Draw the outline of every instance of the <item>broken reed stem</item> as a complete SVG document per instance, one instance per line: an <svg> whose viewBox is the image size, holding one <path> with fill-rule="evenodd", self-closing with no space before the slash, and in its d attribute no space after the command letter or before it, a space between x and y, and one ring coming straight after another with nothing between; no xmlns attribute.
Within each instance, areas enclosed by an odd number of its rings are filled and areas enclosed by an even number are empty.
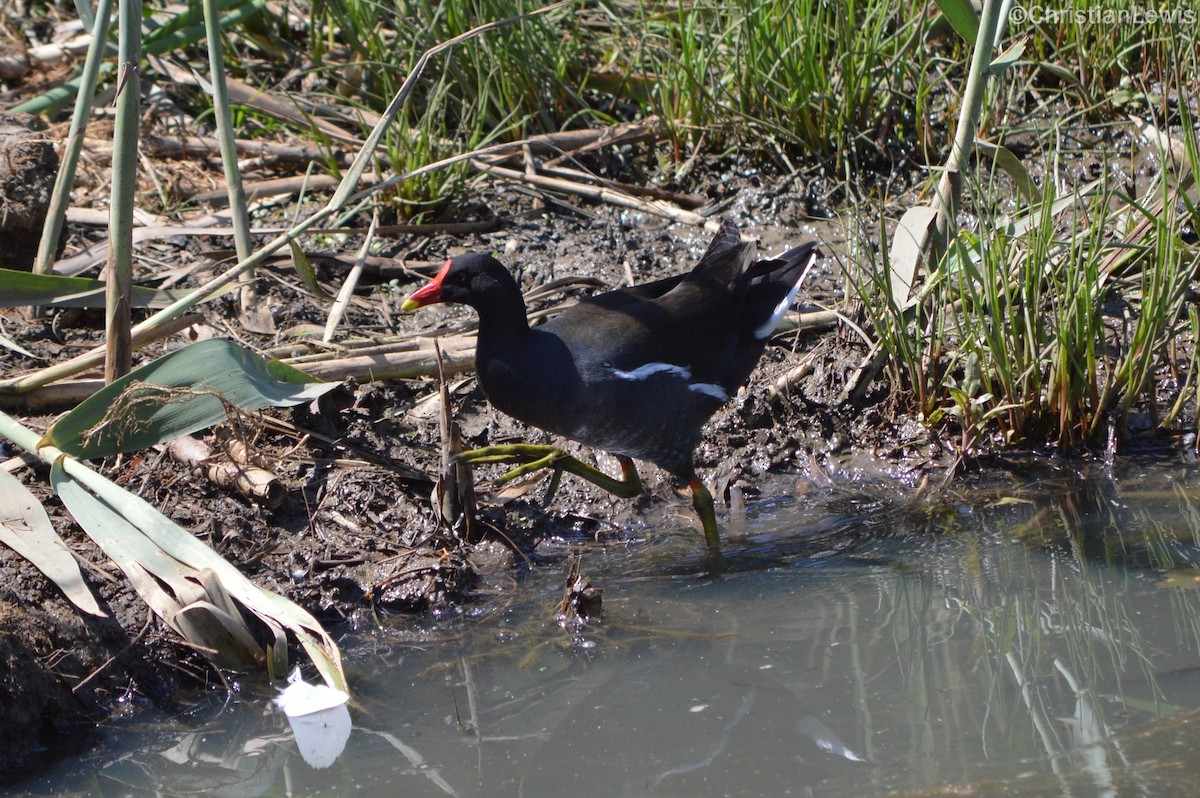
<svg viewBox="0 0 1200 798"><path fill-rule="evenodd" d="M215 456L208 445L190 434L169 441L165 446L166 450L174 460L192 469L194 473L220 487L233 488L244 496L269 509L275 509L281 506L287 495L287 488L277 476L256 464L241 461L231 456Z"/></svg>

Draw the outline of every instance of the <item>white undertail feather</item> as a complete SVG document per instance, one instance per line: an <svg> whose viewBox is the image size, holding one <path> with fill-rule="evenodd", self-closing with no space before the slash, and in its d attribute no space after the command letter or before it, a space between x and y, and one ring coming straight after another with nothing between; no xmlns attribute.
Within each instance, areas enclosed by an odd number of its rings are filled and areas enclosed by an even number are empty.
<svg viewBox="0 0 1200 798"><path fill-rule="evenodd" d="M754 331L754 337L759 340L765 339L773 333L778 324L792 304L804 280L817 258L815 251L810 257L799 277L784 299L780 301L768 319Z"/></svg>

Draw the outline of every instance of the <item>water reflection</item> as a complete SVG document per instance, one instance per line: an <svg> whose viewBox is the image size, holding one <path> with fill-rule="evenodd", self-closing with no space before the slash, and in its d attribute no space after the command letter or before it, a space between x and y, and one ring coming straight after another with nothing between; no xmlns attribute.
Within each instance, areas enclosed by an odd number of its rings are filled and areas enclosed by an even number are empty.
<svg viewBox="0 0 1200 798"><path fill-rule="evenodd" d="M58 788L56 794L102 795L107 796L159 795L258 796L268 794L279 781L286 764L288 737L286 727L255 711L222 712L201 730L189 731L165 727L148 734L143 726L128 731L138 735L137 744L128 751L108 755L98 769L86 779L69 779Z"/></svg>
<svg viewBox="0 0 1200 798"><path fill-rule="evenodd" d="M859 796L866 794L1147 795L1191 790L1200 771L1195 725L1200 704L1199 501L1193 467L1141 465L1113 473L1045 473L1040 480L990 478L933 499L913 498L910 490L837 491L777 502L749 513L718 578L707 576L692 536L658 535L642 546L585 547L583 569L605 595L603 621L581 630L564 630L552 622L566 567L542 566L516 589L476 604L456 621L395 618L386 629L347 643L346 659L353 669L355 727L343 755L326 771L301 763L279 717L253 701L224 712L203 729L115 733L91 756L23 786L16 794L88 793L107 782L125 793L192 794L230 785L228 794L396 794L441 796L792 795Z"/></svg>

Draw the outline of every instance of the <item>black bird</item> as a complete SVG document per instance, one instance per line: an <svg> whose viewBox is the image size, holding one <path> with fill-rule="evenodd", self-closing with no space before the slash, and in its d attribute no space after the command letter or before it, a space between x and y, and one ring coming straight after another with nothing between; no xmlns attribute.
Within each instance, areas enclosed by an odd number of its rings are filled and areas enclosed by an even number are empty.
<svg viewBox="0 0 1200 798"><path fill-rule="evenodd" d="M522 295L512 275L491 254L471 253L447 260L433 280L411 295L402 306L405 311L436 303L467 304L479 312L476 371L482 389L493 406L526 423L618 456L624 479L616 480L553 447L497 446L462 453L467 462L520 462L526 464L505 475L506 479L546 466L580 475L622 497L636 496L641 486L632 458L651 462L687 481L710 548L720 544L712 497L696 473L692 457L707 419L749 378L777 324L792 303L805 273L819 255L812 241L769 260L755 261L755 245L742 241L735 224L726 220L692 272L585 298L542 325L530 328Z"/></svg>

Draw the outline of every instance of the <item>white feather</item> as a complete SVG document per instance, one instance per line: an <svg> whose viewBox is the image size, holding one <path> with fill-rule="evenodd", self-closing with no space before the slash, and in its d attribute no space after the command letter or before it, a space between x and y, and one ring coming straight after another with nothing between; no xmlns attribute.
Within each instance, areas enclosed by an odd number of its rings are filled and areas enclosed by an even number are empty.
<svg viewBox="0 0 1200 798"><path fill-rule="evenodd" d="M754 331L754 337L758 340L765 339L773 333L776 327L794 301L804 278L816 259L817 254L813 253L798 279L784 299L779 302L768 319Z"/></svg>
<svg viewBox="0 0 1200 798"><path fill-rule="evenodd" d="M686 381L691 378L691 371L687 367L661 362L651 362L628 371L612 368L612 373L618 378L632 381L643 380L657 374L664 374L677 377ZM728 396L724 389L719 385L711 383L689 383L688 388L692 391L708 395L723 401L727 400Z"/></svg>

